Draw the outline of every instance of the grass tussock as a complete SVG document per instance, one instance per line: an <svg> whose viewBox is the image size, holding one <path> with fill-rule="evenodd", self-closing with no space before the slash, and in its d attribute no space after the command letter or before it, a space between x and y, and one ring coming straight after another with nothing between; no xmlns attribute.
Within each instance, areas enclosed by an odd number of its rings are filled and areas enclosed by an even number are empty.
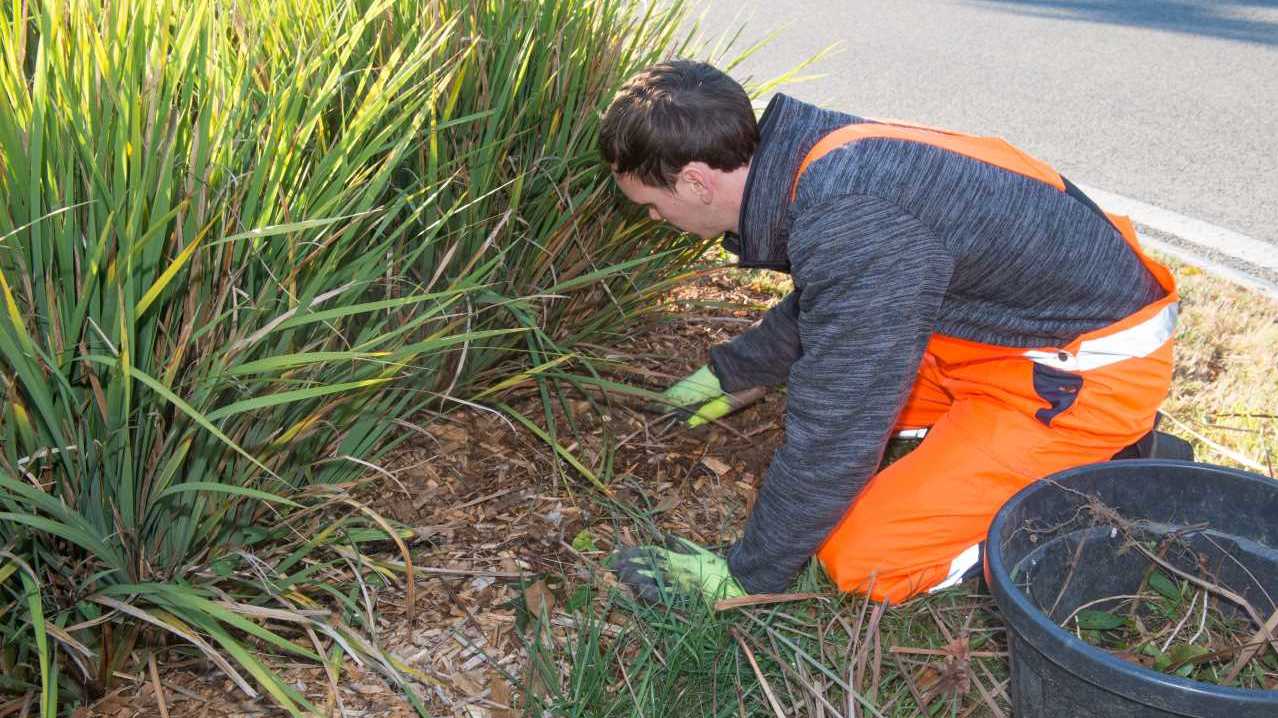
<svg viewBox="0 0 1278 718"><path fill-rule="evenodd" d="M318 710L262 657L272 653L326 666L334 677L349 657L405 689L419 712L426 710L409 686L428 679L372 641L367 585L397 578L363 559L363 547L376 541L400 555L412 614L415 586L405 533L351 496L360 477L385 474L376 462L406 434L408 416L535 383L579 346L646 312L651 299L698 254L702 245L617 208L594 148L595 118L624 76L679 48L680 5L642 7L620 1L553 0L513 3L405 0L289 0L274 2L32 0L0 8L0 509L0 707L30 705L47 718L113 690L119 673L150 653L171 651L208 660L247 696L269 700L293 715Z"/></svg>
<svg viewBox="0 0 1278 718"><path fill-rule="evenodd" d="M972 594L972 585L916 600L900 608L871 603L860 597L838 594L814 568L798 580L795 590L819 596L775 604L748 606L716 612L700 605L681 610L639 604L617 590L579 588L556 622L527 613L525 628L529 665L523 703L531 713L587 718L606 716L829 716L1007 715L1008 703L1003 630L989 596Z"/></svg>

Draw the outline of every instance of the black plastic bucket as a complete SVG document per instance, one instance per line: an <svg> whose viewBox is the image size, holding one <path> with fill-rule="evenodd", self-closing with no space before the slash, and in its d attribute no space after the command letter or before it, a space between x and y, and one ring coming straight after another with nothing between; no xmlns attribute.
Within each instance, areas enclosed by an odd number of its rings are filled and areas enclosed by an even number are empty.
<svg viewBox="0 0 1278 718"><path fill-rule="evenodd" d="M1017 718L1113 718L1175 716L1206 718L1278 718L1278 691L1247 690L1194 681L1144 668L1092 646L1057 625L1078 607L1095 599L1131 593L1138 589L1149 561L1137 551L1117 552L1125 537L1113 528L1079 520L1087 496L1095 496L1128 520L1147 520L1156 532L1206 524L1207 528L1190 528L1181 535L1195 551L1204 554L1221 582L1242 595L1267 619L1278 600L1278 481L1222 467L1169 460L1132 460L1089 465L1058 473L1019 492L998 513L988 533L986 575L1008 627L1011 670L1011 697Z"/></svg>

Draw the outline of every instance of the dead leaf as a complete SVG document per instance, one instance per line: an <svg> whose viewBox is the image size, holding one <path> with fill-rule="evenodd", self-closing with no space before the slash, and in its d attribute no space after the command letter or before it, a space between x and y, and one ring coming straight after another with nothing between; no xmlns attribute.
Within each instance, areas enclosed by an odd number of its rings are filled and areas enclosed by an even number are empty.
<svg viewBox="0 0 1278 718"><path fill-rule="evenodd" d="M434 436L442 441L465 443L469 437L469 433L465 428L451 424L438 424L430 428L430 433Z"/></svg>
<svg viewBox="0 0 1278 718"><path fill-rule="evenodd" d="M961 697L971 689L970 654L970 645L967 637L961 636L949 642L942 650L945 654L942 664L938 667L934 665L926 666L935 674L926 676L929 680L934 695L942 695L948 697ZM920 687L925 693L929 690L923 687L920 679Z"/></svg>
<svg viewBox="0 0 1278 718"><path fill-rule="evenodd" d="M482 671L475 670L471 671L457 672L452 675L452 680L455 686L467 695L471 697L479 697L483 692L483 687L482 682L485 677Z"/></svg>
<svg viewBox="0 0 1278 718"><path fill-rule="evenodd" d="M518 718L518 713L513 708L513 691L503 676L495 674L490 674L489 682L490 700L499 707L495 708L491 711L492 718Z"/></svg>
<svg viewBox="0 0 1278 718"><path fill-rule="evenodd" d="M447 424L441 424L431 427L430 432L439 442L438 452L443 455L454 457L463 469L466 464L465 452L460 451L469 443L470 433L463 427Z"/></svg>
<svg viewBox="0 0 1278 718"><path fill-rule="evenodd" d="M947 664L952 660L966 663L970 657L970 645L967 638L962 636L949 642L943 649L947 655Z"/></svg>
<svg viewBox="0 0 1278 718"><path fill-rule="evenodd" d="M555 603L555 597L542 580L539 580L524 590L524 600L529 612L536 617L544 616L548 619L553 611Z"/></svg>
<svg viewBox="0 0 1278 718"><path fill-rule="evenodd" d="M680 497L674 494L668 494L657 503L652 509L653 513L660 513L672 510L678 506L680 502Z"/></svg>
<svg viewBox="0 0 1278 718"><path fill-rule="evenodd" d="M915 677L915 685L921 693L926 694L928 693L941 682L941 671L932 665L923 665Z"/></svg>
<svg viewBox="0 0 1278 718"><path fill-rule="evenodd" d="M721 478L733 469L725 462L710 456L702 458L701 463L711 470L717 476Z"/></svg>

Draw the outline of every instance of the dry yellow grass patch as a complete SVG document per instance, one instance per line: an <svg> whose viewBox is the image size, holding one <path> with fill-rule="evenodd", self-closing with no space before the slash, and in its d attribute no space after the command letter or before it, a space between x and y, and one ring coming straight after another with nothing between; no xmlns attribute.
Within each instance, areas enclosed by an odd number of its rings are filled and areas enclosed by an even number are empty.
<svg viewBox="0 0 1278 718"><path fill-rule="evenodd" d="M1163 411L1170 419L1161 427L1194 442L1199 461L1242 467L1274 478L1278 469L1278 345L1278 302L1224 281L1192 267L1161 258L1172 267L1181 285L1182 309L1176 357L1175 381Z"/></svg>

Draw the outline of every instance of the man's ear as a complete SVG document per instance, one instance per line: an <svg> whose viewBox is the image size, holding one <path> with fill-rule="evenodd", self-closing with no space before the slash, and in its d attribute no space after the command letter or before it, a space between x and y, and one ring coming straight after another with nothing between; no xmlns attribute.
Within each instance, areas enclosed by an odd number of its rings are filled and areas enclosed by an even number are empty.
<svg viewBox="0 0 1278 718"><path fill-rule="evenodd" d="M680 172L680 178L704 204L709 204L712 199L712 180L709 167L703 163L694 162L686 165Z"/></svg>

